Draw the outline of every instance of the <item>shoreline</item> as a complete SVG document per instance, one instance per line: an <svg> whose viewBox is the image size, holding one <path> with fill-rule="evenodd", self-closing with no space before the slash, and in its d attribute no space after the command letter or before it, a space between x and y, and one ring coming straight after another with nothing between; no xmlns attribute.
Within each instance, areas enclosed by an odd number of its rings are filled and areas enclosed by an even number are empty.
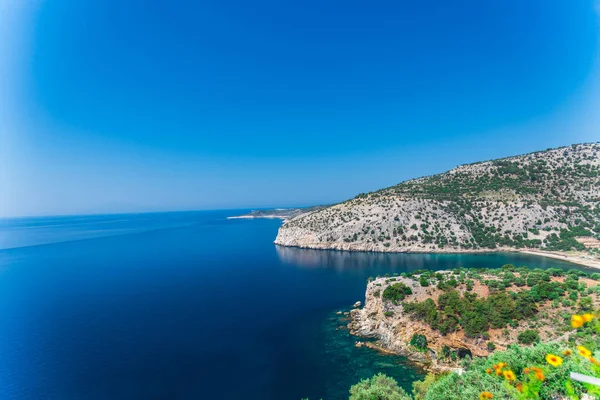
<svg viewBox="0 0 600 400"><path fill-rule="evenodd" d="M279 246L313 250L341 251L375 253L388 253L438 254L473 254L496 253L504 252L507 253L518 253L550 258L564 261L579 266L595 269L600 269L600 259L586 258L590 255L582 254L573 254L562 252L556 252L533 249L520 249L508 248L486 249L471 250L453 249L444 250L426 249L408 249L404 251L397 251L391 250L385 251L365 249L354 249L349 246L321 246L299 245L290 245L279 243L275 239L274 244Z"/></svg>
<svg viewBox="0 0 600 400"><path fill-rule="evenodd" d="M227 220L236 219L281 219L285 221L289 218L288 216L278 215L259 216L247 215L242 215L240 216L230 216L225 219L229 219Z"/></svg>
<svg viewBox="0 0 600 400"><path fill-rule="evenodd" d="M600 269L600 259L584 258L587 256L581 255L577 256L570 254L562 252L554 252L539 250L518 250L517 252L525 254L535 255L545 257L566 261L575 264L585 266L589 268L596 269Z"/></svg>

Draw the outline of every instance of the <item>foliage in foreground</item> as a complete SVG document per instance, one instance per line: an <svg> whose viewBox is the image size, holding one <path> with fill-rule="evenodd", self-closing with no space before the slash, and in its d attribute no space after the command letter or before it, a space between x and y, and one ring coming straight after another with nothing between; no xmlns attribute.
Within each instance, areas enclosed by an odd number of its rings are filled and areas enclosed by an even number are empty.
<svg viewBox="0 0 600 400"><path fill-rule="evenodd" d="M570 379L570 373L574 372L594 377L600 377L600 343L598 314L573 315L571 325L577 330L568 342L537 343L531 347L512 345L504 351L498 351L485 358L479 358L465 364L465 371L460 375L456 373L437 375L430 374L422 381L415 382L413 386L413 397L409 396L392 379L380 374L362 381L351 388L350 400L394 400L399 399L434 400L493 399L578 399L585 393L594 396L600 396L600 387L582 383Z"/></svg>
<svg viewBox="0 0 600 400"><path fill-rule="evenodd" d="M490 393L493 399L552 399L558 396L575 396L579 398L583 392L596 393L599 388L574 381L569 378L570 371L597 377L600 370L589 360L574 353L568 356L563 355L569 348L563 344L553 343L551 344L538 344L532 347L520 347L514 344L505 351L496 352L489 357L475 360L461 376L455 373L446 375L430 386L422 399L427 400L437 400L446 399L450 400L477 399L485 392ZM549 364L546 360L547 354L560 354L563 362L556 367Z"/></svg>
<svg viewBox="0 0 600 400"><path fill-rule="evenodd" d="M397 383L394 379L380 373L369 379L365 379L356 384L351 387L349 400L411 400L411 396L406 393Z"/></svg>

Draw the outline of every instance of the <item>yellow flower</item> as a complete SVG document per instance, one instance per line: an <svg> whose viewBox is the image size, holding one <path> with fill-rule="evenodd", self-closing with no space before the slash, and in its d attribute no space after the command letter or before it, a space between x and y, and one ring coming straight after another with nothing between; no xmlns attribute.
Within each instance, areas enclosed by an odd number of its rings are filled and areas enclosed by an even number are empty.
<svg viewBox="0 0 600 400"><path fill-rule="evenodd" d="M546 357L546 361L551 365L555 367L556 367L560 366L563 362L563 359L559 356L552 354L547 354Z"/></svg>
<svg viewBox="0 0 600 400"><path fill-rule="evenodd" d="M523 373L525 374L529 374L530 372L530 368L524 368Z"/></svg>
<svg viewBox="0 0 600 400"><path fill-rule="evenodd" d="M589 360L591 362L595 365L598 366L600 366L600 361L599 361L592 357L590 357Z"/></svg>
<svg viewBox="0 0 600 400"><path fill-rule="evenodd" d="M567 349L563 351L562 354L566 356L570 356L572 353L573 352L569 349Z"/></svg>
<svg viewBox="0 0 600 400"><path fill-rule="evenodd" d="M502 362L501 361L498 365L498 369L499 367L500 369L506 367L507 365L506 363Z"/></svg>
<svg viewBox="0 0 600 400"><path fill-rule="evenodd" d="M585 321L583 317L579 315L572 315L571 320L571 326L574 328L579 328L583 325Z"/></svg>
<svg viewBox="0 0 600 400"><path fill-rule="evenodd" d="M594 319L594 315L590 313L583 314L583 318L586 323L590 322Z"/></svg>
<svg viewBox="0 0 600 400"><path fill-rule="evenodd" d="M486 371L487 374L491 374L492 373L492 369L491 368L487 368Z"/></svg>
<svg viewBox="0 0 600 400"><path fill-rule="evenodd" d="M493 394L489 392L485 391L481 393L479 397L481 399L479 400L491 399L493 398Z"/></svg>
<svg viewBox="0 0 600 400"><path fill-rule="evenodd" d="M503 372L505 380L512 381L516 380L516 377L513 371L509 370L507 370Z"/></svg>
<svg viewBox="0 0 600 400"><path fill-rule="evenodd" d="M592 357L591 356L591 351L586 348L582 346L577 346L578 351L580 355L586 358Z"/></svg>

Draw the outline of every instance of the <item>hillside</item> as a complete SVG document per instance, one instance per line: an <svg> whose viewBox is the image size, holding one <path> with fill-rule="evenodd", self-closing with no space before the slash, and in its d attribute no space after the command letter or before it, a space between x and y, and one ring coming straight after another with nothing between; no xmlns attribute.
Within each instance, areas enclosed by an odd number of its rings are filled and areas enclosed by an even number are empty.
<svg viewBox="0 0 600 400"><path fill-rule="evenodd" d="M279 230L275 243L279 245L321 249L391 252L445 252L538 249L548 251L582 251L593 257L600 255L599 245L600 231L600 143L575 145L496 160L463 165L441 174L410 180L376 192L361 194L350 200L293 218L285 223Z"/></svg>

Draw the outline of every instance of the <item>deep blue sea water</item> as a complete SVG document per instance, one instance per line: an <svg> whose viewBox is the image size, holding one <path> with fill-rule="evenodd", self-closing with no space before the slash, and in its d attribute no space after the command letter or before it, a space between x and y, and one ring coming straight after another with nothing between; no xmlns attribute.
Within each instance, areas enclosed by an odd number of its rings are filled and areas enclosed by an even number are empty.
<svg viewBox="0 0 600 400"><path fill-rule="evenodd" d="M349 309L356 300L363 301L367 277L426 268L439 269L459 267L498 267L506 263L536 267L575 267L560 261L519 254L451 255L353 253L282 248L273 245L280 220L226 220L227 215L238 215L241 211L223 211L35 218L0 220L0 399L263 399L344 399L351 384L380 371L394 377L406 388L423 375L401 357L382 355L365 348L356 348L336 311Z"/></svg>

